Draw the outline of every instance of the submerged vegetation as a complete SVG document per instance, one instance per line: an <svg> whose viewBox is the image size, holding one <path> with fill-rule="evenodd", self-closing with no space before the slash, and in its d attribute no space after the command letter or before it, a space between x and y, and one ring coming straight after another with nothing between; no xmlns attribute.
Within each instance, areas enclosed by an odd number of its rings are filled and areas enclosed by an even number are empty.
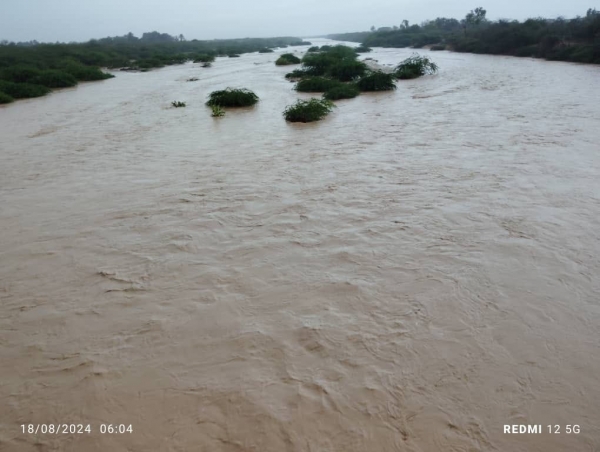
<svg viewBox="0 0 600 452"><path fill-rule="evenodd" d="M223 108L218 105L212 105L211 108L212 113L211 116L214 117L221 117L225 115L225 111Z"/></svg>
<svg viewBox="0 0 600 452"><path fill-rule="evenodd" d="M283 113L283 115L288 122L301 122L305 123L319 120L323 118L332 111L335 106L331 101L324 99L319 99L313 98L309 100L299 100L294 104L287 107Z"/></svg>
<svg viewBox="0 0 600 452"><path fill-rule="evenodd" d="M185 40L184 36L175 37L164 33L150 32L139 38L130 33L124 36L95 39L85 43L69 43L44 44L34 41L26 43L0 42L0 95L3 102L22 98L43 96L53 89L74 86L81 81L92 81L108 79L114 77L99 68L135 70L144 72L152 69L192 61L208 68L217 56L237 55L290 45L307 45L305 41L293 37L235 39L202 41L196 40Z"/></svg>
<svg viewBox="0 0 600 452"><path fill-rule="evenodd" d="M295 89L300 92L324 92L336 87L342 86L342 83L336 80L330 78L322 77L308 77L300 80L296 85Z"/></svg>
<svg viewBox="0 0 600 452"><path fill-rule="evenodd" d="M331 101L336 100L353 98L359 95L360 91L355 84L341 84L329 89L323 94L323 98Z"/></svg>
<svg viewBox="0 0 600 452"><path fill-rule="evenodd" d="M396 86L394 80L394 75L392 74L385 73L381 71L373 71L367 75L356 82L356 85L359 90L364 92L385 91L395 90Z"/></svg>
<svg viewBox="0 0 600 452"><path fill-rule="evenodd" d="M211 106L228 107L244 107L251 106L257 103L259 99L255 93L247 89L238 89L228 88L226 89L212 92L209 96L209 99L205 105Z"/></svg>
<svg viewBox="0 0 600 452"><path fill-rule="evenodd" d="M170 104L175 108L179 108L186 107L186 103L184 102L178 101L174 101Z"/></svg>
<svg viewBox="0 0 600 452"><path fill-rule="evenodd" d="M412 79L420 77L424 75L437 73L439 67L427 57L414 54L412 56L404 60L395 69L394 75L399 79Z"/></svg>
<svg viewBox="0 0 600 452"><path fill-rule="evenodd" d="M275 64L279 66L284 65L289 65L300 64L301 62L300 58L290 53L284 53L286 54L282 54L276 61Z"/></svg>
<svg viewBox="0 0 600 452"><path fill-rule="evenodd" d="M433 50L449 50L485 54L495 54L532 57L574 62L600 64L600 11L590 8L584 15L569 19L560 17L555 19L533 18L522 21L502 19L495 21L487 20L487 10L480 7L469 12L461 19L439 17L419 24L410 25L405 19L400 25L376 29L372 27L370 32L364 32L330 35L329 38L362 43L363 46L420 48L431 45Z"/></svg>

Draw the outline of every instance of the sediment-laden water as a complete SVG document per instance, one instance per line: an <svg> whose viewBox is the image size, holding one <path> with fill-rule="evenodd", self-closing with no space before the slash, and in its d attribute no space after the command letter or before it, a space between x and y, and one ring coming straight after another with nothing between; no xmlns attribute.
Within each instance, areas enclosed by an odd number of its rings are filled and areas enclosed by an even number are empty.
<svg viewBox="0 0 600 452"><path fill-rule="evenodd" d="M4 451L142 451L270 452L597 451L600 443L600 67L505 57L433 52L440 74L398 84L398 91L343 100L329 117L314 124L288 124L280 113L300 96L283 76L291 67L274 67L275 53L218 59L210 70L189 64L139 74L117 73L117 77L0 108L0 449ZM214 119L203 103L211 91L229 86L252 88L261 98L259 105ZM23 434L21 424L91 423L91 434ZM367 55L385 65L397 63L412 53L407 49L379 49ZM504 435L504 424L542 424L544 434ZM100 434L100 424L132 424L133 434ZM562 426L560 434L547 434L547 424ZM580 425L580 434L566 434L566 425ZM174 99L188 102L186 108L169 108Z"/></svg>

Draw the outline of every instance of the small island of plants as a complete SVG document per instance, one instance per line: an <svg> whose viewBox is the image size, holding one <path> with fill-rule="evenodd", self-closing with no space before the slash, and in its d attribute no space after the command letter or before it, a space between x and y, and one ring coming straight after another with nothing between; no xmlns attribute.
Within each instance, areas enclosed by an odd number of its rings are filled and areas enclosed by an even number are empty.
<svg viewBox="0 0 600 452"><path fill-rule="evenodd" d="M279 66L286 65L290 65L299 64L301 63L301 59L294 55L290 53L286 53L282 55L276 60L275 64Z"/></svg>
<svg viewBox="0 0 600 452"><path fill-rule="evenodd" d="M257 95L253 91L242 88L240 89L228 88L226 89L212 92L209 96L209 99L206 103L207 106L230 107L246 107L251 106L257 103L259 99Z"/></svg>
<svg viewBox="0 0 600 452"><path fill-rule="evenodd" d="M309 100L299 100L293 105L287 107L283 113L283 115L288 122L301 122L305 123L319 120L323 118L332 111L335 106L331 101L324 99L319 99L313 98Z"/></svg>

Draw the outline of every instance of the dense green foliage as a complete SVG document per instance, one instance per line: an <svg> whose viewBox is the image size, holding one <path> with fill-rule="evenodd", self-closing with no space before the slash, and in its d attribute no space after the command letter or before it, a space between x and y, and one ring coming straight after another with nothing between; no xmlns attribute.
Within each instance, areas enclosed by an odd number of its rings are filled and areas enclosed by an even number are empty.
<svg viewBox="0 0 600 452"><path fill-rule="evenodd" d="M306 51L311 53L313 52L317 52L319 51L319 47L317 46L313 46L311 47Z"/></svg>
<svg viewBox="0 0 600 452"><path fill-rule="evenodd" d="M309 76L308 75L304 70L300 69L296 69L291 72L286 74L284 78L291 79L297 79L305 77Z"/></svg>
<svg viewBox="0 0 600 452"><path fill-rule="evenodd" d="M114 76L101 71L100 67L145 71L155 68L192 61L209 66L216 56L237 55L265 49L290 45L307 45L304 41L293 37L236 39L230 40L188 41L182 36L175 37L164 33L150 32L139 38L130 33L124 36L92 40L86 43L57 44L23 43L0 43L0 81L27 86L17 87L5 84L1 92L13 98L36 97L50 92L47 88L57 88L75 85L72 81L88 81L103 80Z"/></svg>
<svg viewBox="0 0 600 452"><path fill-rule="evenodd" d="M332 88L328 90L323 94L323 98L333 101L333 100L346 99L354 98L360 94L360 91L355 84L348 83L346 84L341 84Z"/></svg>
<svg viewBox="0 0 600 452"><path fill-rule="evenodd" d="M251 106L257 103L259 99L255 93L247 89L238 89L228 88L226 89L212 92L209 96L209 99L205 105L211 106L230 107L242 107Z"/></svg>
<svg viewBox="0 0 600 452"><path fill-rule="evenodd" d="M44 70L46 71L41 71L41 73L30 80L32 83L45 86L49 88L56 88L71 87L77 85L77 79L72 75L68 73L62 71L56 70Z"/></svg>
<svg viewBox="0 0 600 452"><path fill-rule="evenodd" d="M399 79L412 79L420 77L424 75L437 73L438 66L426 56L421 56L417 54L413 54L412 56L404 60L395 69L394 75Z"/></svg>
<svg viewBox="0 0 600 452"><path fill-rule="evenodd" d="M394 75L392 74L385 73L381 71L374 71L363 77L356 82L356 85L359 90L364 92L371 91L387 91L397 89L394 80Z"/></svg>
<svg viewBox="0 0 600 452"><path fill-rule="evenodd" d="M313 98L309 100L299 100L293 105L287 107L283 113L283 115L287 121L294 122L303 122L303 123L316 121L321 119L331 112L335 106L331 101L324 99L319 99Z"/></svg>
<svg viewBox="0 0 600 452"><path fill-rule="evenodd" d="M14 98L2 92L0 92L0 104L5 104L10 103L14 101Z"/></svg>
<svg viewBox="0 0 600 452"><path fill-rule="evenodd" d="M373 26L371 32L350 33L327 36L333 39L360 42L366 46L391 47L409 47L418 48L428 45L433 45L435 50L447 49L462 52L527 56L566 61L600 64L600 11L590 8L584 16L571 19L558 18L554 19L532 18L524 21L508 20L488 21L484 8L475 8L460 20L449 18L439 18L416 25L409 25L408 21L403 21L400 26L385 27L375 30Z"/></svg>
<svg viewBox="0 0 600 452"><path fill-rule="evenodd" d="M300 58L290 53L286 53L282 55L276 60L275 64L278 65L287 65L300 64L301 62Z"/></svg>
<svg viewBox="0 0 600 452"><path fill-rule="evenodd" d="M297 83L295 89L299 92L324 92L336 87L338 87L343 84L336 80L324 77L307 77L309 78L304 78Z"/></svg>
<svg viewBox="0 0 600 452"><path fill-rule="evenodd" d="M3 93L15 99L40 97L49 93L50 89L44 86L28 83L17 83L1 80L0 81L0 93Z"/></svg>
<svg viewBox="0 0 600 452"><path fill-rule="evenodd" d="M215 58L215 54L205 54L202 53L191 56L194 63L209 63L214 62Z"/></svg>
<svg viewBox="0 0 600 452"><path fill-rule="evenodd" d="M372 51L373 50L369 47L362 45L360 45L354 49L356 53L367 53Z"/></svg>

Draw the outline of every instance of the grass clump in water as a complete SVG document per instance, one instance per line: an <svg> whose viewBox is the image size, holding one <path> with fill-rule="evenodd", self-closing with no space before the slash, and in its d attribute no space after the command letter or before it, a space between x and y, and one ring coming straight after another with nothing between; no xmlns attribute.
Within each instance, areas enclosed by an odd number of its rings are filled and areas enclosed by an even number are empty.
<svg viewBox="0 0 600 452"><path fill-rule="evenodd" d="M263 48L258 50L258 53L273 53L273 49L269 48Z"/></svg>
<svg viewBox="0 0 600 452"><path fill-rule="evenodd" d="M309 77L301 80L297 83L295 89L299 92L324 92L343 84L339 81L328 78L322 77Z"/></svg>
<svg viewBox="0 0 600 452"><path fill-rule="evenodd" d="M212 107L214 105L222 107L244 107L251 106L257 103L259 99L255 93L247 89L238 89L228 88L226 89L212 92L209 96L209 100L205 104Z"/></svg>
<svg viewBox="0 0 600 452"><path fill-rule="evenodd" d="M305 77L308 75L304 70L300 69L296 69L291 72L286 74L285 77L287 79L300 79Z"/></svg>
<svg viewBox="0 0 600 452"><path fill-rule="evenodd" d="M173 107L178 108L186 107L186 103L185 102L177 101L173 101L171 104Z"/></svg>
<svg viewBox="0 0 600 452"><path fill-rule="evenodd" d="M380 91L384 91L395 90L396 86L394 80L394 75L385 73L381 71L375 71L363 77L356 82L356 85L359 90L365 92Z"/></svg>
<svg viewBox="0 0 600 452"><path fill-rule="evenodd" d="M427 57L415 54L400 63L395 69L395 76L399 79L412 79L420 77L424 75L437 73L439 67Z"/></svg>
<svg viewBox="0 0 600 452"><path fill-rule="evenodd" d="M300 64L301 62L300 58L290 53L284 53L286 54L282 54L276 61L275 64L279 66L283 65L287 65Z"/></svg>
<svg viewBox="0 0 600 452"><path fill-rule="evenodd" d="M283 115L288 122L301 122L306 123L320 120L329 114L335 106L331 101L324 99L319 99L313 98L309 100L299 100L293 105L287 107L283 113Z"/></svg>
<svg viewBox="0 0 600 452"><path fill-rule="evenodd" d="M360 90L353 84L342 84L328 90L324 93L323 98L332 101L342 99L348 99L356 97L360 94Z"/></svg>
<svg viewBox="0 0 600 452"><path fill-rule="evenodd" d="M218 105L212 105L211 107L212 113L211 117L221 117L225 115L225 110L221 107Z"/></svg>
<svg viewBox="0 0 600 452"><path fill-rule="evenodd" d="M0 104L5 104L10 103L14 101L14 98L2 92L0 92Z"/></svg>

